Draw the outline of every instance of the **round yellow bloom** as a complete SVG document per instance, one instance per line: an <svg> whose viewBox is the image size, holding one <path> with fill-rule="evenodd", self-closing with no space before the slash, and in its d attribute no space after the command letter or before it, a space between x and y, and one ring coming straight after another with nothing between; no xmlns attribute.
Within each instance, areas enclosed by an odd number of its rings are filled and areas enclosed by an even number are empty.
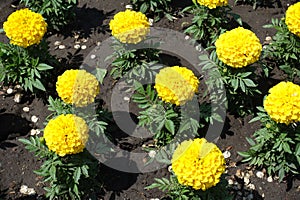
<svg viewBox="0 0 300 200"><path fill-rule="evenodd" d="M264 108L268 114L271 118L273 120L278 123L284 123L287 125L294 122L299 122L300 120L300 86L295 84L291 82L280 82L280 83L276 85L269 90L269 95L265 98L264 103Z"/></svg>
<svg viewBox="0 0 300 200"><path fill-rule="evenodd" d="M228 0L193 0L194 4L196 1L201 5L207 7L210 9L214 9L214 8L228 5Z"/></svg>
<svg viewBox="0 0 300 200"><path fill-rule="evenodd" d="M228 31L220 35L220 36L215 43L217 56L225 64L234 68L242 68L255 62L259 59L262 50L262 46L258 38L252 31L239 27L229 31Z"/></svg>
<svg viewBox="0 0 300 200"><path fill-rule="evenodd" d="M58 77L58 79L56 83L56 90L58 94L59 97L65 102L69 104L72 104L78 107L82 107L94 102L95 97L99 94L100 90L99 85L99 83L97 79L94 75L89 73L84 70L76 70L70 69L72 70L66 70L62 75Z"/></svg>
<svg viewBox="0 0 300 200"><path fill-rule="evenodd" d="M70 154L76 154L82 152L88 139L89 135L88 136L89 129L84 119L72 114L68 114L66 115L61 115L55 118L56 119L51 119L44 129L44 137L46 144L51 151L53 151L60 156L64 156Z"/></svg>
<svg viewBox="0 0 300 200"><path fill-rule="evenodd" d="M24 9L18 10L13 13L8 17L7 21L3 23L3 28L7 36L10 40L10 43L16 45L26 48L29 46L36 44L39 44L47 30L47 24L43 18L41 14L36 13L26 8Z"/></svg>
<svg viewBox="0 0 300 200"><path fill-rule="evenodd" d="M127 11L120 12L116 14L109 24L113 36L123 43L131 43L136 44L144 39L149 32L150 28L150 25L148 20L145 14L138 12L130 10L125 10Z"/></svg>
<svg viewBox="0 0 300 200"><path fill-rule="evenodd" d="M192 71L184 67L175 66L171 67L167 67L160 70L155 79L155 84L154 88L155 88L159 96L163 101L178 105L184 105L187 101L192 99L194 94L198 89L199 81Z"/></svg>
<svg viewBox="0 0 300 200"><path fill-rule="evenodd" d="M290 32L291 32L299 37L300 37L300 2L298 2L288 7L287 12L286 10L286 15L285 22Z"/></svg>
<svg viewBox="0 0 300 200"><path fill-rule="evenodd" d="M219 148L215 144L207 142L206 139L202 138L201 139L197 138L197 139L185 141L180 144L176 149L173 155L172 160L172 168L180 184L190 186L198 191L200 189L204 191L211 187L215 186L220 180L221 176L225 170L225 160L223 155Z"/></svg>

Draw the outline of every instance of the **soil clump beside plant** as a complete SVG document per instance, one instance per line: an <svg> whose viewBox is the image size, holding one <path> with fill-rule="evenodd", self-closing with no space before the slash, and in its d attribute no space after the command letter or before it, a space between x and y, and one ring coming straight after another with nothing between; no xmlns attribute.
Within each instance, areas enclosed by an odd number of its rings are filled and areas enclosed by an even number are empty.
<svg viewBox="0 0 300 200"><path fill-rule="evenodd" d="M14 101L15 94L8 95L5 88L1 88L0 93L0 199L43 199L44 192L42 179L33 172L41 165L41 161L37 160L32 153L28 152L17 139L23 137L28 139L31 129L40 129L44 127L43 123L49 112L46 105L47 96L55 93L55 82L47 84L47 93L36 95L23 95L19 104ZM51 54L57 57L62 66L54 73L61 74L65 69L78 68L86 56L100 43L110 36L110 32L107 26L114 14L124 9L129 1L116 1L102 0L98 1L88 0L82 0L75 11L77 16L75 22L71 24L61 33L52 32L47 35ZM228 113L223 130L223 134L217 143L222 151L229 150L231 154L227 161L231 167L228 168L228 174L239 183L235 191L237 200L252 194L254 199L280 200L284 199L295 200L300 198L300 178L288 179L281 183L275 180L268 182L266 178L257 178L255 170L250 169L246 164L241 163L242 158L238 155L236 151L244 151L250 148L245 138L250 137L259 127L260 123L248 123L252 116L241 118ZM163 169L153 172L141 174L134 174L117 171L102 164L101 168L103 177L99 177L106 184L94 195L98 199L122 199L135 200L157 198L161 198L163 194L157 190L147 190L143 188L153 183L155 177L169 177L168 169ZM265 38L274 34L275 30L262 28L266 24L270 24L272 18L282 18L287 6L297 1L285 0L280 0L270 6L260 7L254 10L250 5L237 4L231 11L241 16L245 27L256 33L263 45ZM187 15L183 16L179 15L177 19L172 22L164 18L153 25L183 32L184 24L191 22L191 16ZM271 78L259 84L264 93L272 86L281 81L284 76L281 71L276 68L271 72ZM0 4L0 29L8 15L14 11L15 1L3 0ZM113 79L106 77L102 86L100 95L108 109ZM131 150L137 149L140 145L140 139L120 137L117 142L118 146ZM245 186L241 173L253 173L250 179L255 187L252 191ZM25 196L20 193L20 188L23 184L35 189L37 195ZM188 0L173 3L177 13L186 6L192 3ZM4 34L0 34L0 42L9 42ZM57 40L65 47L60 49L55 43ZM39 118L35 124L31 119L33 115ZM74 48L74 44L81 44L79 49ZM23 107L28 107L30 112L24 112ZM132 113L137 113L136 107L131 109ZM121 130L116 130L117 134L121 134ZM262 101L256 103L261 105ZM233 0L229 2L233 5ZM131 145L126 145L129 141Z"/></svg>

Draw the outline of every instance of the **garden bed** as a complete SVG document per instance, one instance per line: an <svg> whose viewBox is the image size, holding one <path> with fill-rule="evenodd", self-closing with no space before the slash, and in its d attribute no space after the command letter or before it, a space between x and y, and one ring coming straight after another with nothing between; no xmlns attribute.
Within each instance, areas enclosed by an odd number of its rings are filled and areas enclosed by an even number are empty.
<svg viewBox="0 0 300 200"><path fill-rule="evenodd" d="M34 95L29 92L21 91L15 85L9 86L14 91L10 94L6 93L9 87L3 86L0 91L0 199L44 199L44 193L42 177L36 175L33 171L38 169L42 162L24 148L24 144L18 141L19 138L29 138L33 129L43 129L46 117L51 113L47 109L47 100L49 95L55 95L55 82L50 82L46 87L47 91ZM267 177L265 170L252 168L246 163L241 163L242 157L237 154L238 151L246 151L250 147L245 137L251 137L256 130L260 128L260 122L248 123L253 116L248 115L243 118L227 112L222 134L216 143L222 152L230 152L230 157L226 158L228 179L235 185L232 190L236 199L296 200L300 198L300 182L299 177L293 177L280 182L274 177ZM93 0L80 0L76 10L76 20L61 32L46 33L49 44L50 53L55 56L61 62L61 69L56 69L55 73L60 74L67 69L77 69L96 47L111 35L108 25L115 13L124 10L129 1ZM163 193L157 189L151 190L143 189L154 182L154 178L169 177L170 173L167 168L160 169L156 171L144 173L132 173L122 172L101 164L99 169L103 177L97 177L103 181L103 185L95 194L95 199L128 199L133 200L163 198ZM253 9L251 5L245 5L241 3L234 5L234 1L229 1L233 8L232 12L240 15L245 28L252 30L259 38L261 43L265 44L266 37L274 35L275 30L263 28L263 25L270 24L272 18L281 18L288 6L297 1L281 0L267 6ZM121 148L131 151L139 151L142 145L148 142L132 137L128 137L119 129L115 127L116 144ZM262 98L267 93L268 89L285 78L284 73L276 67L272 70L269 78L261 81L259 87L263 94L258 96L256 106L262 105ZM165 18L152 25L156 27L168 28L182 33L186 24L190 22L192 16L178 14L173 22ZM107 76L100 88L100 98L106 108L110 110L111 93L114 80ZM4 0L0 2L0 29L8 15L18 8L17 1ZM173 0L176 13L192 3L188 0L177 2ZM35 189L35 195L24 195L20 191L22 184ZM166 63L183 63L187 61L175 59L171 56L166 56ZM0 35L0 42L9 42L4 33ZM16 102L16 93L21 93L21 102ZM131 112L137 115L137 108L132 105ZM250 182L245 183L245 176ZM32 116L36 116L38 120L33 119Z"/></svg>

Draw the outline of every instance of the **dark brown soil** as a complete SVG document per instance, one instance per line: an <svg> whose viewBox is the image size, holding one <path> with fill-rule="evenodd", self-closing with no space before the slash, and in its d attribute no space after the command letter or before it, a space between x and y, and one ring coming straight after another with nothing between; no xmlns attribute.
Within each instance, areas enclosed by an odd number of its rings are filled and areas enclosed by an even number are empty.
<svg viewBox="0 0 300 200"><path fill-rule="evenodd" d="M0 199L43 199L42 179L32 172L40 167L41 162L25 149L23 144L19 143L18 138L29 138L31 129L42 129L44 126L43 122L49 113L46 104L47 95L54 93L53 83L49 83L47 93L35 96L22 92L23 96L21 103L14 103L14 94L6 94L7 87L1 88L0 95ZM51 54L57 57L61 64L61 69L56 69L58 74L69 68L78 68L86 56L101 42L110 36L110 32L107 27L109 21L115 13L124 9L129 0L118 1L108 0L80 0L76 13L77 17L75 22L66 28L65 32L57 33L49 33L47 37ZM242 158L238 156L237 151L245 151L249 147L244 137L250 137L259 127L260 123L248 123L252 116L241 118L228 113L222 136L217 142L222 151L229 150L232 156L226 160L229 164L228 174L236 179L239 183L235 191L237 199L247 199L247 194L253 193L253 199L280 200L295 200L300 199L300 179L288 179L281 183L276 180L269 182L265 178L256 178L255 170L240 162ZM157 190L145 190L144 187L153 183L155 177L169 177L168 169L162 169L154 172L134 174L117 171L103 165L101 169L104 174L109 174L102 189L99 188L98 199L117 200L125 199L134 200L157 198L162 198L163 194ZM245 27L255 32L263 43L266 36L272 36L276 30L262 28L263 25L270 23L272 18L282 18L288 4L297 2L290 0L279 0L272 4L264 7L259 7L254 11L250 5L237 4L233 7L233 0L229 1L233 8L233 12L241 16ZM182 24L191 20L191 16L179 16L173 23L164 18L153 26L168 28L182 32ZM17 2L9 0L1 0L0 5L0 29L8 15L16 9L10 5ZM265 90L282 79L282 72L274 69L269 80L263 85ZM239 175L239 171L253 173L249 180L256 186L252 190L246 187L242 179L238 179L235 175ZM109 96L111 88L111 79L106 78L101 90L101 96L107 100L106 105L109 105ZM26 185L35 189L37 194L33 196L24 196L19 192L21 185ZM183 0L178 3L174 3L175 10L179 11L186 6L191 4L191 0ZM75 41L81 40L81 45L86 45L86 49L77 50L73 48ZM55 41L61 41L67 48L59 49L54 45ZM4 35L0 35L0 42L9 42ZM33 115L39 118L37 123L30 122ZM22 111L25 106L29 107L29 112ZM79 35L79 39L75 39L74 35ZM135 141L130 141L137 145L141 145ZM262 104L262 98L257 103ZM123 142L126 143L126 137Z"/></svg>

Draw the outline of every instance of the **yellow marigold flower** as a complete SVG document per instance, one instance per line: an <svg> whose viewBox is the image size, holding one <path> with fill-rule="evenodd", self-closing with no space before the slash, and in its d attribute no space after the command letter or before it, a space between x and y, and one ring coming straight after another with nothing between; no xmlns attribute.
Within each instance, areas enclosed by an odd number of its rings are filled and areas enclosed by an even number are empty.
<svg viewBox="0 0 300 200"><path fill-rule="evenodd" d="M149 32L150 28L149 29L150 25L149 22L145 14L138 12L130 10L125 10L127 11L120 12L116 14L109 24L113 36L123 43L131 43L136 44L144 39Z"/></svg>
<svg viewBox="0 0 300 200"><path fill-rule="evenodd" d="M72 104L78 107L82 107L94 102L95 97L99 94L100 90L99 85L99 83L97 79L94 75L89 73L84 70L76 70L70 69L72 70L66 70L62 75L58 77L58 79L56 83L56 90L58 94L59 97L65 102L69 104Z"/></svg>
<svg viewBox="0 0 300 200"><path fill-rule="evenodd" d="M7 21L3 23L3 28L7 36L10 40L10 43L16 45L26 48L29 46L36 44L39 44L47 30L47 24L43 18L41 14L36 13L26 8L24 9L18 10L13 13L8 17Z"/></svg>
<svg viewBox="0 0 300 200"><path fill-rule="evenodd" d="M291 32L299 37L300 37L300 2L294 4L290 6L289 6L286 12L286 17L285 22L290 32Z"/></svg>
<svg viewBox="0 0 300 200"><path fill-rule="evenodd" d="M198 89L199 81L192 71L184 67L175 66L171 67L167 67L160 70L155 79L155 84L154 88L155 88L159 96L163 101L178 105L184 105L187 101L192 99L194 94Z"/></svg>
<svg viewBox="0 0 300 200"><path fill-rule="evenodd" d="M252 31L239 27L232 30L226 32L220 35L220 36L215 43L217 56L225 64L234 68L242 68L255 62L259 59L262 50L262 46L258 38Z"/></svg>
<svg viewBox="0 0 300 200"><path fill-rule="evenodd" d="M56 119L51 119L44 129L44 137L46 144L51 151L53 151L60 156L64 156L70 154L76 154L82 152L88 139L89 135L88 136L89 129L84 119L72 114L67 114L65 115L61 115L55 118Z"/></svg>
<svg viewBox="0 0 300 200"><path fill-rule="evenodd" d="M200 189L204 191L211 187L215 186L220 180L221 176L225 170L225 160L223 155L219 148L215 144L207 142L206 139L202 138L201 139L197 138L197 139L185 141L180 144L176 149L173 155L172 160L172 168L180 184L190 186L198 191Z"/></svg>
<svg viewBox="0 0 300 200"><path fill-rule="evenodd" d="M207 7L210 9L214 9L214 8L228 5L228 0L193 0L194 4L196 1L201 5Z"/></svg>
<svg viewBox="0 0 300 200"><path fill-rule="evenodd" d="M300 121L300 86L295 84L291 82L280 82L280 83L276 85L269 90L269 95L265 98L264 103L264 108L268 114L271 118L273 120L278 123L284 123L287 125L291 123Z"/></svg>

